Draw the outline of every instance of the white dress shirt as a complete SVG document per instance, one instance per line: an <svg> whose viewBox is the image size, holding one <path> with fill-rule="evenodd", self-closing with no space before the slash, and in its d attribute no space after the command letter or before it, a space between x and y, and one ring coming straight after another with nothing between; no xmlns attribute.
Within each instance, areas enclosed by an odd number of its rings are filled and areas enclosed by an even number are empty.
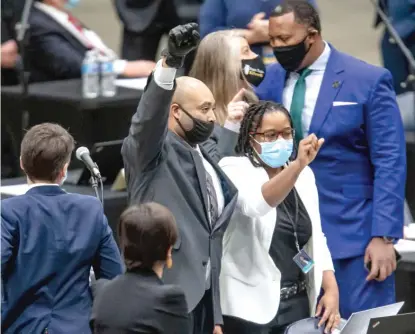
<svg viewBox="0 0 415 334"><path fill-rule="evenodd" d="M325 41L325 47L323 52L320 57L308 68L314 70L305 78L306 84L305 105L302 114L302 126L303 136L306 137L309 133L309 129L321 86L326 67L330 56L331 51L329 46ZM295 85L299 77L299 74L295 72L291 72L286 82L283 92L283 105L290 111L294 91Z"/></svg>
<svg viewBox="0 0 415 334"><path fill-rule="evenodd" d="M70 22L68 13L65 12L47 4L39 2L35 2L34 5L35 7L53 19L63 27L87 48L91 47L99 50L103 54L115 60L114 61L114 71L118 74L122 74L128 61L119 59L114 51L105 45L101 38L93 31L83 27L81 33L78 29L72 22Z"/></svg>

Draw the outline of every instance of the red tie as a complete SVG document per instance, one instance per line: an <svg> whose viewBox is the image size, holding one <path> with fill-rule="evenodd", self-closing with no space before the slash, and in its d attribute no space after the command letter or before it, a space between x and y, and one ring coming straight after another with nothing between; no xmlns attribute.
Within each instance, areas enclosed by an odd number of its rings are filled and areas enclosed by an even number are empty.
<svg viewBox="0 0 415 334"><path fill-rule="evenodd" d="M87 43L87 46L90 50L92 47L92 45L86 36L85 37L83 26L81 22L75 17L70 14L68 14L68 20L82 35Z"/></svg>

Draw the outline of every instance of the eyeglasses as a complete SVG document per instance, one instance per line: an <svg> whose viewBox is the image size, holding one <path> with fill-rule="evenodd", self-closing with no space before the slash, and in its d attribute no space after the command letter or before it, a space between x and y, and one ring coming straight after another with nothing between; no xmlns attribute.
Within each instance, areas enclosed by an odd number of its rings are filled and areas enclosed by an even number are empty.
<svg viewBox="0 0 415 334"><path fill-rule="evenodd" d="M272 142L277 140L280 136L284 139L289 140L289 139L293 139L294 135L294 129L289 128L291 129L286 129L282 131L276 131L272 130L264 132L260 133L262 132L251 133L251 136L256 137L259 141L264 142Z"/></svg>

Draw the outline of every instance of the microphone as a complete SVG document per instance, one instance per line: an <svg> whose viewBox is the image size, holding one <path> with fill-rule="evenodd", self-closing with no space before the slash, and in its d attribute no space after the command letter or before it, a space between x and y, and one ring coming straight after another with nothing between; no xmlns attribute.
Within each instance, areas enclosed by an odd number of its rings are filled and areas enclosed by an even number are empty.
<svg viewBox="0 0 415 334"><path fill-rule="evenodd" d="M91 158L90 153L87 147L81 146L76 151L76 158L84 163L94 177L101 179L101 175L99 170L97 166L93 161Z"/></svg>

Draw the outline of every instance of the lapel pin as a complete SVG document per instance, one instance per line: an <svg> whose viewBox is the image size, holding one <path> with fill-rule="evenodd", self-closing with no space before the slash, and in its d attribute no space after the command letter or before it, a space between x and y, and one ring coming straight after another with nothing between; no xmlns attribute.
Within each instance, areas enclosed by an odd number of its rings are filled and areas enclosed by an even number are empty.
<svg viewBox="0 0 415 334"><path fill-rule="evenodd" d="M332 85L333 88L338 88L340 84L340 82L338 81L334 81Z"/></svg>

